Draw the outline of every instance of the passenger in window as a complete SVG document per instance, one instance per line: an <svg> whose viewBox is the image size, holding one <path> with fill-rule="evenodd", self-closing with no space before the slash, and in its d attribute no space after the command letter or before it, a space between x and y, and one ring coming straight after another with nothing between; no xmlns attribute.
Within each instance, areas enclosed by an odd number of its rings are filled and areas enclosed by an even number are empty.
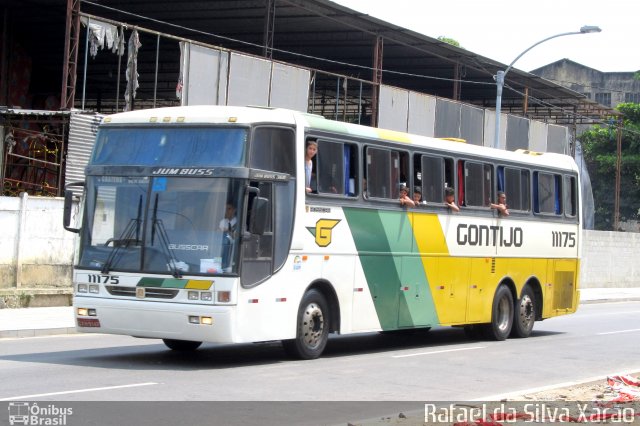
<svg viewBox="0 0 640 426"><path fill-rule="evenodd" d="M412 197L414 202L417 207L422 207L426 206L427 202L422 200L422 195L421 190L416 187L413 192L413 197Z"/></svg>
<svg viewBox="0 0 640 426"><path fill-rule="evenodd" d="M313 159L317 153L318 146L317 141L313 140L308 140L306 144L305 151L305 164L304 162L305 170L305 180L306 192L309 193L314 192L311 186L311 182L313 163Z"/></svg>
<svg viewBox="0 0 640 426"><path fill-rule="evenodd" d="M460 208L456 205L455 200L455 193L454 189L450 187L446 187L444 193L444 202L445 204L449 209L450 210L454 212L459 212Z"/></svg>
<svg viewBox="0 0 640 426"><path fill-rule="evenodd" d="M400 204L404 207L415 207L415 205L414 201L410 198L408 194L409 194L408 188L406 186L402 185L399 190L399 198Z"/></svg>
<svg viewBox="0 0 640 426"><path fill-rule="evenodd" d="M498 211L498 215L501 216L509 216L509 213L506 202L506 195L503 191L499 191L498 194L498 199L497 203L490 203L490 207L491 209L495 209Z"/></svg>

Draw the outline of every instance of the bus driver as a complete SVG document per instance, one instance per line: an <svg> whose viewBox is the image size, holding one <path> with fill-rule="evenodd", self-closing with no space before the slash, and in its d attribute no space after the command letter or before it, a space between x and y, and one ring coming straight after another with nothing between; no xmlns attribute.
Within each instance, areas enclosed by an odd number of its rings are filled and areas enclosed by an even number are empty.
<svg viewBox="0 0 640 426"><path fill-rule="evenodd" d="M227 203L224 218L220 221L219 228L223 233L222 248L222 254L221 265L224 272L231 272L231 256L236 233L237 224L236 209L232 203Z"/></svg>

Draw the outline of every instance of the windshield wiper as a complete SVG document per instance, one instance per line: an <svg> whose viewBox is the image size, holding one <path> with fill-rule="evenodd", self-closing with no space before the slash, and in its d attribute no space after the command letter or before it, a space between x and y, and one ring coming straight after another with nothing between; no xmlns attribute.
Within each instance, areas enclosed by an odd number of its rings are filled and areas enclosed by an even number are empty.
<svg viewBox="0 0 640 426"><path fill-rule="evenodd" d="M112 264L114 261L118 253L123 247L127 248L132 244L139 245L141 244L140 235L140 229L142 209L142 194L139 198L137 217L131 219L121 234L117 239L111 238L106 241L105 246L109 246L109 243L113 243L113 247L108 256L101 270L101 274L108 274Z"/></svg>
<svg viewBox="0 0 640 426"><path fill-rule="evenodd" d="M158 195L156 192L152 217L151 245L154 244L156 232L157 232L161 243L162 251L168 263L168 267L172 269L172 275L176 278L182 278L182 274L177 265L178 261L170 247L170 242L165 228L161 219L157 219Z"/></svg>

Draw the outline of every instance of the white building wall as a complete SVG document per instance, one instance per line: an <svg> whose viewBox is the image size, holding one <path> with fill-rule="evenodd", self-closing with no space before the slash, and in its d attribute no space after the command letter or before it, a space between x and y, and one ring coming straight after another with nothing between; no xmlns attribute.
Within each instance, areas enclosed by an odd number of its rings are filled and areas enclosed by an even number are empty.
<svg viewBox="0 0 640 426"><path fill-rule="evenodd" d="M640 233L634 232L619 232L583 230L583 256L581 266L581 288L593 288L612 287L617 288L640 287L640 265L637 261L640 257Z"/></svg>
<svg viewBox="0 0 640 426"><path fill-rule="evenodd" d="M74 247L76 234L65 231L62 224L64 198L32 197L24 193L19 197L0 197L0 227L3 231L0 235L0 289L70 288Z"/></svg>

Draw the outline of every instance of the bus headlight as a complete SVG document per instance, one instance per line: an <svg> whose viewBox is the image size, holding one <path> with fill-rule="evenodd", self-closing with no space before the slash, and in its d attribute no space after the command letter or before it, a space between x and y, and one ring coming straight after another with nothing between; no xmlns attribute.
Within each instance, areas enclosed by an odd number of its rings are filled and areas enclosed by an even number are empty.
<svg viewBox="0 0 640 426"><path fill-rule="evenodd" d="M212 301L212 292L201 292L200 295L200 300L205 301Z"/></svg>
<svg viewBox="0 0 640 426"><path fill-rule="evenodd" d="M199 295L197 291L188 291L188 300L199 300Z"/></svg>
<svg viewBox="0 0 640 426"><path fill-rule="evenodd" d="M78 283L77 288L78 293L87 293L88 291L88 285L86 284L79 284Z"/></svg>
<svg viewBox="0 0 640 426"><path fill-rule="evenodd" d="M89 285L89 293L98 294L99 292L99 286L97 285Z"/></svg>

